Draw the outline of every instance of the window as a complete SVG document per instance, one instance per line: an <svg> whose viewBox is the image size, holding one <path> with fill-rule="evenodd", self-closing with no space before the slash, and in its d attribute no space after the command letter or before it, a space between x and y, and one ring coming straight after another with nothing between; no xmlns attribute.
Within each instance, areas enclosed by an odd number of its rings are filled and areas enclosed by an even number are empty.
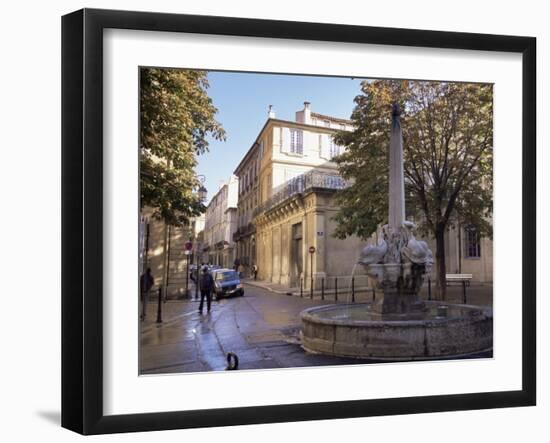
<svg viewBox="0 0 550 443"><path fill-rule="evenodd" d="M324 122L324 126L328 128L330 128L330 122L329 120L325 120Z"/></svg>
<svg viewBox="0 0 550 443"><path fill-rule="evenodd" d="M480 243L480 236L478 231L475 226L470 226L465 229L465 258L481 258Z"/></svg>
<svg viewBox="0 0 550 443"><path fill-rule="evenodd" d="M303 154L303 132L304 131L291 129L290 132L290 137L291 141L290 146L290 152L292 153L299 154Z"/></svg>

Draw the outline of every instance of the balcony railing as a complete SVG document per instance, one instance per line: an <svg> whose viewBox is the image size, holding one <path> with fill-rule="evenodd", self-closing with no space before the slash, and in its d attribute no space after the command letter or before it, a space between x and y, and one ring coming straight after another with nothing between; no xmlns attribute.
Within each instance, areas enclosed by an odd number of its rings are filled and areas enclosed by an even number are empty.
<svg viewBox="0 0 550 443"><path fill-rule="evenodd" d="M303 193L308 190L315 189L319 189L338 190L346 188L348 184L343 178L336 174L330 174L314 171L312 171L298 176L274 188L272 197L254 209L253 215L256 216L265 212L295 195Z"/></svg>

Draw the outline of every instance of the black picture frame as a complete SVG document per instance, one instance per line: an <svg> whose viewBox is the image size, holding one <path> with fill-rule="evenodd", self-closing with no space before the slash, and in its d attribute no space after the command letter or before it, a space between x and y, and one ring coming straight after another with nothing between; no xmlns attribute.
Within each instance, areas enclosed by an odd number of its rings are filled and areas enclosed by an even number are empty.
<svg viewBox="0 0 550 443"><path fill-rule="evenodd" d="M83 9L64 16L62 20L62 426L82 434L96 434L311 420L524 406L536 405L536 38L525 37L324 24L207 16ZM103 30L108 28L340 42L518 53L522 55L522 222L522 389L514 391L492 392L298 404L289 404L105 416L103 410L102 272L103 256L103 191L102 148L103 126Z"/></svg>

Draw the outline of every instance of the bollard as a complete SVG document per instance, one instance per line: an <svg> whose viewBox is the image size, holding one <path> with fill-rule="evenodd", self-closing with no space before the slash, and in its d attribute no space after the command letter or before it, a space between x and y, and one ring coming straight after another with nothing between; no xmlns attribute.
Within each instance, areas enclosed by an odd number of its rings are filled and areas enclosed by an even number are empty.
<svg viewBox="0 0 550 443"><path fill-rule="evenodd" d="M231 352L227 353L227 363L226 370L236 370L238 369L239 361L238 357L235 353Z"/></svg>
<svg viewBox="0 0 550 443"><path fill-rule="evenodd" d="M428 299L430 302L432 298L431 297L431 280L432 279L428 278Z"/></svg>
<svg viewBox="0 0 550 443"><path fill-rule="evenodd" d="M335 302L338 302L338 279L339 278L335 277Z"/></svg>
<svg viewBox="0 0 550 443"><path fill-rule="evenodd" d="M311 285L310 290L310 299L313 299L314 283L313 278L311 278L310 287Z"/></svg>
<svg viewBox="0 0 550 443"><path fill-rule="evenodd" d="M375 301L376 293L375 288L373 285L372 292L372 300L373 302Z"/></svg>
<svg viewBox="0 0 550 443"><path fill-rule="evenodd" d="M321 299L324 300L324 291L325 283L325 279L323 276L321 284L322 285L321 288Z"/></svg>
<svg viewBox="0 0 550 443"><path fill-rule="evenodd" d="M199 272L198 257L197 260L197 267L196 272L195 291L195 300L198 300L199 298L199 279L200 277Z"/></svg>
<svg viewBox="0 0 550 443"><path fill-rule="evenodd" d="M190 255L188 254L187 253L186 268L186 274L185 293L185 298L189 298L189 259Z"/></svg>
<svg viewBox="0 0 550 443"><path fill-rule="evenodd" d="M156 322L158 323L162 323L162 287L159 287L158 296L158 301L157 318Z"/></svg>
<svg viewBox="0 0 550 443"><path fill-rule="evenodd" d="M355 280L353 276L352 278L352 303L356 302L355 301Z"/></svg>
<svg viewBox="0 0 550 443"><path fill-rule="evenodd" d="M467 304L466 291L466 281L464 281L462 282L463 286L463 304Z"/></svg>
<svg viewBox="0 0 550 443"><path fill-rule="evenodd" d="M300 279L300 296L302 299L303 295L303 279Z"/></svg>

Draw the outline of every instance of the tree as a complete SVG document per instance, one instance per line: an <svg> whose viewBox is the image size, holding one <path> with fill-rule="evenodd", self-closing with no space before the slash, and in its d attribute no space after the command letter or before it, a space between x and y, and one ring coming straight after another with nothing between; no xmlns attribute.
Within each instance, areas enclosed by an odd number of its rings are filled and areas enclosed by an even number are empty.
<svg viewBox="0 0 550 443"><path fill-rule="evenodd" d="M351 116L356 128L353 132L340 131L335 137L335 142L348 148L336 159L341 175L352 184L336 195L340 209L335 218L338 224L335 234L340 239L355 234L365 239L374 233L379 225L387 222L387 212L389 144L392 104L397 101L402 109L401 122L403 133L407 215L418 223L420 231L436 239L436 263L440 297L444 298L446 293L445 232L454 224L473 225L481 235L492 236L492 147L493 143L492 102L492 85L459 83L375 80L362 82L360 95L355 98L356 106Z"/></svg>
<svg viewBox="0 0 550 443"><path fill-rule="evenodd" d="M221 140L225 140L225 133L222 127L214 118L217 111L206 91L209 85L206 71L148 68L141 68L140 75L140 186L141 207L148 206L154 209L153 216L164 221L170 225L181 225L187 223L191 217L201 214L206 209L195 191L200 185L194 170L197 163L196 156L209 150L208 136Z"/></svg>

